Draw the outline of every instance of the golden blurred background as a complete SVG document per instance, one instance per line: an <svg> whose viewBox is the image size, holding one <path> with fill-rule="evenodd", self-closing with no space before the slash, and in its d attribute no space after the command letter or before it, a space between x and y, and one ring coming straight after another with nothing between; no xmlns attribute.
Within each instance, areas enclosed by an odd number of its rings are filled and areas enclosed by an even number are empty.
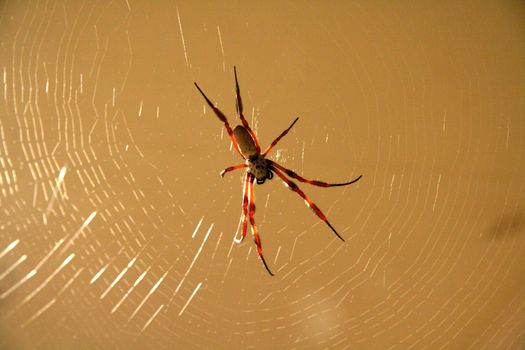
<svg viewBox="0 0 525 350"><path fill-rule="evenodd" d="M521 1L403 2L374 1L220 2L133 1L5 1L0 3L0 349L309 349L519 349L525 347L525 166L525 6ZM342 242L277 177L256 188L256 216L266 259L276 276L270 277L259 259L251 236L239 245L232 241L240 232L243 169L220 177L222 168L241 163L224 128L192 84L196 81L235 126L241 122L236 115L233 66L237 67L246 116L265 147L298 116L300 120L272 152L270 158L308 178L340 183L364 175L360 181L348 187L322 188L300 183L301 188L324 212L346 241Z"/></svg>

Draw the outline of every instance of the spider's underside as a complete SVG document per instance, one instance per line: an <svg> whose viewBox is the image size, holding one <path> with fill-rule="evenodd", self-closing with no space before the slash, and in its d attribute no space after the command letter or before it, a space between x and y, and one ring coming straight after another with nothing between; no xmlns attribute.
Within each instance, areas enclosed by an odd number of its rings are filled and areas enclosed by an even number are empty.
<svg viewBox="0 0 525 350"><path fill-rule="evenodd" d="M243 125L238 125L233 132L242 156L246 159L245 163L248 167L248 171L254 175L257 181L257 184L262 184L266 181L264 180L273 178L273 174L270 169L270 164L264 157L260 155L260 151L257 151L256 143L250 134L250 133Z"/></svg>
<svg viewBox="0 0 525 350"><path fill-rule="evenodd" d="M235 66L234 71L236 87L236 100L237 108L242 124L232 130L225 115L213 104L196 83L193 83L219 119L223 122L226 129L236 150L246 161L242 164L228 167L221 172L221 176L228 172L242 168L248 168L244 179L243 200L242 204L243 212L243 227L240 242L246 237L248 218L252 228L252 232L259 256L270 275L274 275L269 268L263 256L261 243L254 217L255 212L254 179L259 184L263 184L266 179L272 179L274 173L293 191L297 193L321 220L325 222L339 239L344 240L330 223L322 212L304 193L296 184L285 176L286 175L299 181L322 187L344 186L354 183L360 179L362 175L349 182L333 184L315 180L309 180L302 177L293 171L282 166L266 157L270 150L286 135L296 122L298 118L271 143L262 154L258 139L243 115L243 108Z"/></svg>

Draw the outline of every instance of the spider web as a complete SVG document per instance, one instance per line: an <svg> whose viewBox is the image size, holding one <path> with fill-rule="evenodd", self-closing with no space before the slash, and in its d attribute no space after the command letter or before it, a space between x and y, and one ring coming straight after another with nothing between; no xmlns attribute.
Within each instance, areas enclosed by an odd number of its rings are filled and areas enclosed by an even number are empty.
<svg viewBox="0 0 525 350"><path fill-rule="evenodd" d="M525 340L524 228L525 92L524 9L521 4L401 5L284 4L274 7L242 3L196 5L126 1L4 2L0 5L1 108L0 129L0 348L403 348L521 348ZM278 178L256 187L257 215L266 259L276 276L267 276L251 239L238 246L232 241L239 232L242 170L219 178L220 169L242 162L232 149L226 132L191 84L196 81L236 126L232 65L237 65L246 114L264 147L299 115L300 121L272 152L273 159L307 177L338 182L364 175L361 181L349 187L321 189L301 184L301 188L318 204L346 240L343 244L303 204L302 199L279 184Z"/></svg>

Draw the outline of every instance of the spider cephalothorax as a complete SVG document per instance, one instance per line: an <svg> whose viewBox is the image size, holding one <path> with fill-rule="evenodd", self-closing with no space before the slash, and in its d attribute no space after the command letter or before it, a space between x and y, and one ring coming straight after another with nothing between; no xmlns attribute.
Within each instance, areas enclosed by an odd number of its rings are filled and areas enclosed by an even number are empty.
<svg viewBox="0 0 525 350"><path fill-rule="evenodd" d="M273 179L273 174L271 170L270 171L270 166L269 162L265 158L260 155L253 158L247 159L245 163L248 165L248 171L254 175L256 179L257 184L263 184L266 179Z"/></svg>
<svg viewBox="0 0 525 350"><path fill-rule="evenodd" d="M326 223L339 239L344 240L333 227L322 212L304 193L296 184L285 176L286 175L299 181L322 187L342 186L352 184L360 179L361 175L352 181L344 183L332 184L316 180L309 180L302 177L293 171L282 166L274 161L265 158L269 151L286 135L296 122L298 118L271 143L262 154L258 139L243 115L243 108L235 66L234 71L236 87L236 100L237 108L242 124L232 130L225 115L212 103L196 83L194 84L216 115L224 124L236 151L245 159L245 163L229 167L220 172L221 177L228 172L242 168L248 168L244 180L242 209L243 207L243 223L241 241L246 237L248 218L252 228L252 232L258 253L269 274L273 276L263 256L261 242L254 219L255 210L254 187L254 181L262 185L266 179L272 179L274 171L290 189L298 194L320 219Z"/></svg>

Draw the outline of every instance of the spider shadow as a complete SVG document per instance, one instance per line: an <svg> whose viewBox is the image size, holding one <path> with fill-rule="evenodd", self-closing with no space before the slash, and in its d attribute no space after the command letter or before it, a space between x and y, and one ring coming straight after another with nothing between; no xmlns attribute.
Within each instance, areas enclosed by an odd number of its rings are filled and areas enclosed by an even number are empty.
<svg viewBox="0 0 525 350"><path fill-rule="evenodd" d="M525 216L523 212L516 212L512 213L507 213L496 219L490 227L488 228L486 237L490 238L492 240L501 240L508 239L523 233L525 225Z"/></svg>

